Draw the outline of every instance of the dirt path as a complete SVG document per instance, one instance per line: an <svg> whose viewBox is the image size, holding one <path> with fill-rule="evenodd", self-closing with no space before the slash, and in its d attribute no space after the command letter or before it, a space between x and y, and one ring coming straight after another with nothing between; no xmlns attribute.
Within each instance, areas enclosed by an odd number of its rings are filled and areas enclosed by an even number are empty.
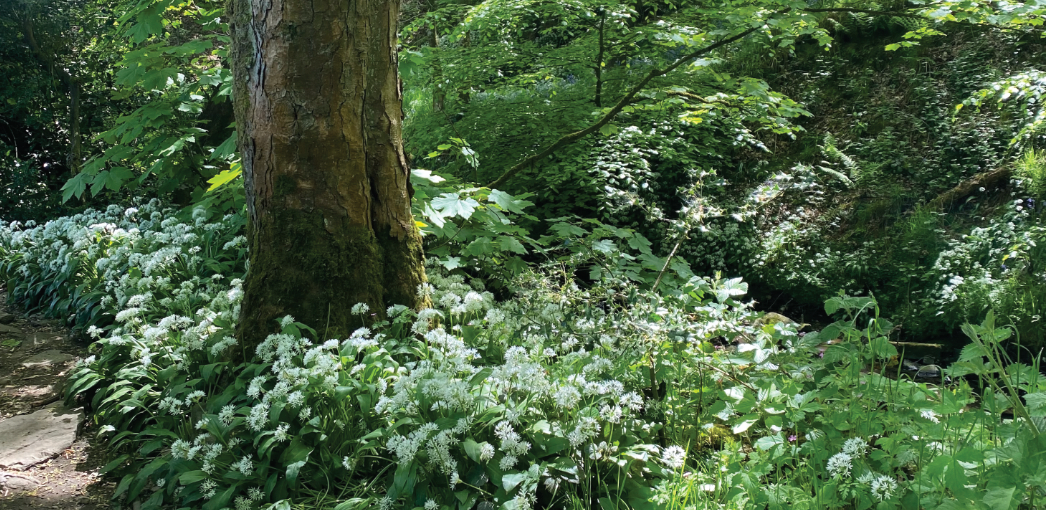
<svg viewBox="0 0 1046 510"><path fill-rule="evenodd" d="M82 510L110 508L109 497L113 491L112 484L99 478L97 472L103 461L104 445L93 448L86 439L94 435L79 436L83 418L82 410L65 408L62 404L63 384L75 361L86 354L86 346L72 340L67 329L52 321L34 315L26 317L20 311L7 307L5 290L0 286L0 510L55 509Z"/></svg>

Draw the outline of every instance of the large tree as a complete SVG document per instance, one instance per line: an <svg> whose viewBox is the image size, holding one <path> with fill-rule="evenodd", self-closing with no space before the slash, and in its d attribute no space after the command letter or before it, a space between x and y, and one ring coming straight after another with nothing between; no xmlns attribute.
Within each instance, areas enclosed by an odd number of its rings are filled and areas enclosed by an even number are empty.
<svg viewBox="0 0 1046 510"><path fill-rule="evenodd" d="M361 323L349 310L356 303L365 303L380 316L391 303L417 307L416 287L425 279L420 235L411 214L409 171L401 140L402 105L396 53L399 0L232 0L231 5L233 96L249 213L248 236L250 253L239 335L249 347L276 328L276 319L288 314L316 328L326 339L344 336Z"/></svg>

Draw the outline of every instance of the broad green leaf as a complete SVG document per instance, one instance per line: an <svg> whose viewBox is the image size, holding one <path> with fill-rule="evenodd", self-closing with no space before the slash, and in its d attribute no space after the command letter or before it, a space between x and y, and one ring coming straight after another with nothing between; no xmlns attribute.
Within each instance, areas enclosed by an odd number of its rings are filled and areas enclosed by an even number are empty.
<svg viewBox="0 0 1046 510"><path fill-rule="evenodd" d="M431 207L442 214L445 217L459 217L463 219L467 219L471 217L480 203L469 197L463 199L456 193L444 193L431 201Z"/></svg>

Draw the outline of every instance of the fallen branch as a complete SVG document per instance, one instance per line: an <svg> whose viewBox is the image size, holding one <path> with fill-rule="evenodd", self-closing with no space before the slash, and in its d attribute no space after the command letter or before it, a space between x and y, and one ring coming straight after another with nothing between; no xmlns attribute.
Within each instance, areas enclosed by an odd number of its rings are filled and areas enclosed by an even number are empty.
<svg viewBox="0 0 1046 510"><path fill-rule="evenodd" d="M951 205L961 199L971 194L976 190L995 186L1002 182L1007 182L1011 174L1011 170L1008 166L991 171L978 174L950 189L929 202L929 206L934 209L943 209Z"/></svg>

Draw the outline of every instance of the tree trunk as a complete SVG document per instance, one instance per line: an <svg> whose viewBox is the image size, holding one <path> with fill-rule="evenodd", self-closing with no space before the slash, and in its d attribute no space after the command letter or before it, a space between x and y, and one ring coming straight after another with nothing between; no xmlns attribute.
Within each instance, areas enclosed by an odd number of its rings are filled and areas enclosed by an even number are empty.
<svg viewBox="0 0 1046 510"><path fill-rule="evenodd" d="M45 66L52 77L57 77L66 88L69 94L69 116L68 125L70 141L66 161L68 170L74 175L79 173L82 160L82 139L80 123L80 101L81 89L79 81L57 63L54 57L44 52L36 38L33 22L28 13L22 23L23 35L33 55Z"/></svg>
<svg viewBox="0 0 1046 510"><path fill-rule="evenodd" d="M410 210L412 191L401 135L402 109L396 55L398 0L231 0L230 17L232 35L231 64L234 75L233 99L243 166L249 218L247 234L250 253L238 334L248 350L277 328L276 320L286 315L315 328L322 338L343 338L364 323L384 316L386 305L421 306L415 288L425 280L421 239ZM361 319L349 313L355 303L366 303L374 316Z"/></svg>

